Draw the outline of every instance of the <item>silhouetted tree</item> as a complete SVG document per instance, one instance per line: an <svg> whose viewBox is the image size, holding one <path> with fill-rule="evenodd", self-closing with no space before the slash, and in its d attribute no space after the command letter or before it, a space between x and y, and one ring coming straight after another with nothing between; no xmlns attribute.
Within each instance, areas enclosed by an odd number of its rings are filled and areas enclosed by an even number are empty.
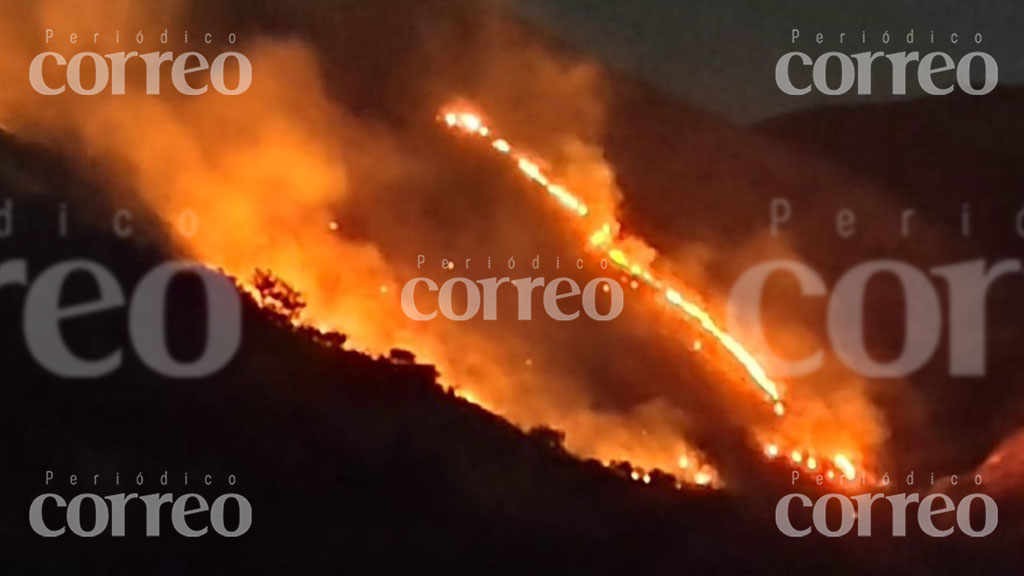
<svg viewBox="0 0 1024 576"><path fill-rule="evenodd" d="M302 294L286 282L278 277L271 270L256 269L253 276L253 283L260 296L262 307L283 317L293 324L297 323L303 311L307 305Z"/></svg>

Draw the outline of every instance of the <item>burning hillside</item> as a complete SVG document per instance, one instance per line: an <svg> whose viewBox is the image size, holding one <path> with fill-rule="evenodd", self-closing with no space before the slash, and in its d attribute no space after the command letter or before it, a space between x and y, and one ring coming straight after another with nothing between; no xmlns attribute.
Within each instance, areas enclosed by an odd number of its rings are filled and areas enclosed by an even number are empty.
<svg viewBox="0 0 1024 576"><path fill-rule="evenodd" d="M438 367L444 382L464 396L527 428L546 424L565 431L571 451L609 463L628 460L642 472L657 468L698 484L730 484L728 468L749 455L855 479L876 456L880 423L857 386L847 386L843 403L787 387L770 376L757 354L724 328L724 294L693 267L686 246L673 247L674 258L666 259L638 234L626 234L619 214L631 191L621 191L601 146L607 106L601 95L608 78L595 64L551 48L487 7L464 8L477 33L457 42L455 32L423 41L439 53L418 72L401 74L411 111L426 110L456 93L482 105L501 135L470 112L443 111L445 125L484 139L492 152L510 159L517 171L554 198L561 212L519 192L523 185L476 147L438 156L439 134L428 115L398 122L386 106L375 119L338 99L329 71L340 56L318 52L318 45L251 31L231 48L246 54L258 76L245 95L149 98L141 87L85 98L29 96L12 80L3 95L0 121L18 135L51 143L77 142L120 188L138 196L175 231L174 241L184 254L244 280L251 293L265 270L294 288L304 301L292 320L322 331L345 333L348 346L382 356L399 347ZM432 260L520 261L586 258L586 266L571 274L598 276L610 260L626 290L639 293L622 320L598 326L551 323L414 322L401 312L398 295L424 253ZM106 30L164 27L218 29L216 20L190 19L185 4L154 11L134 4L120 12L99 1L68 12L68 4L51 0L35 7L11 7L6 22L39 20L54 28L53 14L75 14L77 25ZM10 78L39 41L13 30L6 34ZM100 52L122 50L120 37L100 33L91 49ZM67 33L55 34L47 49L69 48ZM476 54L450 71L432 73L469 54ZM455 25L439 14L427 19L441 27ZM772 330L788 331L783 317ZM156 46L159 34L139 46ZM538 155L524 155L519 142Z"/></svg>

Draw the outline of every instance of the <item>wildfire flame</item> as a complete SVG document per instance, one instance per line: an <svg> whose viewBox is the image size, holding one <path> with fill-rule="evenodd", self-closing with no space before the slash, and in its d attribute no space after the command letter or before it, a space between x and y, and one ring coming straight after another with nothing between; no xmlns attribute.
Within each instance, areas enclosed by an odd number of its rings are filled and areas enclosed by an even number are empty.
<svg viewBox="0 0 1024 576"><path fill-rule="evenodd" d="M619 223L615 221L600 223L590 237L590 244L631 277L661 293L665 301L697 324L702 330L716 341L743 366L753 383L766 395L777 415L782 416L784 409L778 384L769 377L753 355L718 325L709 312L685 295L687 291L680 287L669 285L627 254L627 243L618 237ZM587 218L591 212L582 200L564 187L553 183L535 161L515 150L507 140L492 137L494 132L478 115L463 111L448 111L441 114L441 118L448 127L486 139L490 139L491 147L502 154L513 158L519 170L528 178L557 200L559 204L580 218Z"/></svg>
<svg viewBox="0 0 1024 576"><path fill-rule="evenodd" d="M744 371L747 377L767 399L775 416L782 418L786 413L780 384L771 378L751 352L718 325L710 312L699 304L692 291L659 276L632 253L651 253L654 249L641 239L620 234L621 225L612 215L601 221L578 195L554 181L541 167L537 160L522 152L485 123L481 116L471 111L455 107L443 109L437 118L451 130L487 141L491 149L510 160L523 175L553 198L566 212L587 223L593 222L588 240L589 246L625 273L631 280L630 285L635 289L641 284L652 290L672 309L680 313L728 354ZM791 465L817 473L823 464L830 461L832 465L825 470L831 479L837 471L849 480L856 478L857 468L849 457L843 454L835 454L828 458L819 458L809 449L794 448L789 452ZM764 453L770 459L775 459L780 453L779 441L764 442ZM704 348L699 339L696 344L690 344L690 351L699 352ZM634 474L634 480L645 480L646 476Z"/></svg>

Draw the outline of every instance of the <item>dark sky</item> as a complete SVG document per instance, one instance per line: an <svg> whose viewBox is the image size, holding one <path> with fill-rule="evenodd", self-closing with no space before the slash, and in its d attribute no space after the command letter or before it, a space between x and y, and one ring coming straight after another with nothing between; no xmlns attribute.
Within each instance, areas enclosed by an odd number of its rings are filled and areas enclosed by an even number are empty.
<svg viewBox="0 0 1024 576"><path fill-rule="evenodd" d="M615 66L640 75L687 100L740 122L755 121L800 107L834 103L848 98L820 96L787 96L780 91L774 80L775 65L781 55L794 49L807 52L812 58L831 49L851 54L868 50L889 52L947 52L956 60L965 53L979 49L992 55L999 65L999 85L1024 84L1024 0L890 0L886 1L766 0L506 0L519 8L526 15L583 50ZM789 42L792 28L800 28L802 37L795 46ZM813 39L817 32L826 34L826 44L818 46ZM915 32L915 44L908 47L905 38L912 28ZM948 35L959 32L961 43L951 46ZM881 98L876 95L851 97L854 102ZM888 30L892 39L889 45L882 45L881 35ZM969 38L980 32L984 38L978 47ZM846 45L838 45L839 32L847 32ZM868 33L868 44L859 44L861 30ZM926 43L930 32L935 31L935 45Z"/></svg>

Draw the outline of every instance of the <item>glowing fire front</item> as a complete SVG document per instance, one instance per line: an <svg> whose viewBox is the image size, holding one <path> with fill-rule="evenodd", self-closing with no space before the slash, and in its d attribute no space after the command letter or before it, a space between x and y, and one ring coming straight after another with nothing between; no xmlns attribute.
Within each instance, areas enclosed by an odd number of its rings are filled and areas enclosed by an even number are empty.
<svg viewBox="0 0 1024 576"><path fill-rule="evenodd" d="M437 119L450 129L486 141L492 150L504 157L530 181L548 194L568 213L589 227L588 247L627 275L633 288L646 287L664 304L681 315L734 360L743 370L746 377L764 396L775 416L781 419L787 414L781 386L770 377L754 355L719 325L710 313L689 290L673 281L658 275L645 263L651 259L639 255L654 253L654 249L638 238L624 236L620 233L621 225L613 215L598 216L579 195L554 181L541 167L540 162L524 153L486 124L480 115L462 108L453 107L443 110ZM774 439L763 443L765 456L772 461L786 454L790 465L813 472L821 473L831 480L839 475L853 481L857 477L858 469L849 456L841 453L817 454L811 449L780 446L783 442ZM692 352L701 352L705 348L703 340L698 339L687 346ZM649 483L651 478L641 472L633 472L632 479Z"/></svg>
<svg viewBox="0 0 1024 576"><path fill-rule="evenodd" d="M618 237L619 222L612 221L599 223L590 237L590 244L616 266L635 280L659 292L667 303L681 312L728 351L745 369L753 383L757 385L771 403L776 414L780 416L785 412L778 384L770 378L762 367L748 351L717 324L710 314L694 301L686 297L683 289L666 283L628 255L628 240ZM520 171L528 178L541 187L565 208L580 218L587 218L591 211L582 200L564 187L553 183L536 162L515 150L507 140L493 137L493 130L484 124L482 119L473 113L457 111L446 111L440 117L448 127L490 140L492 148L502 154L511 157Z"/></svg>
<svg viewBox="0 0 1024 576"><path fill-rule="evenodd" d="M606 207L590 204L567 186L560 184L543 167L544 163L523 153L506 138L501 137L476 114L452 108L441 113L438 120L450 129L486 142L489 149L553 199L577 229L588 253L605 260L623 273L623 282L634 290L654 298L661 308L681 318L698 334L684 341L688 352L707 354L713 351L722 353L706 357L717 369L724 359L739 370L725 369L726 375L739 374L767 402L776 425L768 430L753 430L754 437L761 445L765 459L834 479L843 478L854 480L861 472L854 462L859 452L827 452L809 447L778 428L789 416L781 385L770 377L754 355L719 325L708 308L702 305L698 296L679 281L657 272L652 266L656 251L640 238L623 235L620 223ZM656 449L655 457L640 460L677 463L662 472L623 462L639 456L625 444L610 442L587 455L598 459L638 483L660 484L665 476L679 488L685 484L721 488L725 481L704 455L673 433L663 436L673 440ZM261 306L280 315L296 327L312 327L322 335L332 333L333 327L321 323L316 314L307 315L303 295L269 271L258 271L250 281L241 282L241 286ZM492 401L485 389L477 389L471 381L455 378L452 393L497 414L505 414L500 401ZM332 234L340 228L333 220L326 225ZM389 294L388 286L381 285L380 295ZM618 429L622 423L608 422L610 427ZM428 349L425 358L433 358Z"/></svg>

